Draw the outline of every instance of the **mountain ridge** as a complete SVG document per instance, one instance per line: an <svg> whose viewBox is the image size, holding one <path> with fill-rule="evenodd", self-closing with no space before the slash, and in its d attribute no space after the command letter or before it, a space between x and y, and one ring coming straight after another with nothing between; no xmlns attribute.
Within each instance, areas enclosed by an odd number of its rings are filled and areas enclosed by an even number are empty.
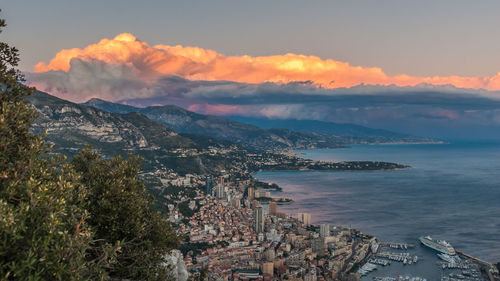
<svg viewBox="0 0 500 281"><path fill-rule="evenodd" d="M234 165L230 162L231 157L223 158L214 158L208 153L210 148L228 149L240 153L246 152L232 143L218 141L205 136L194 135L190 138L179 134L161 123L151 120L141 113L132 112L123 114L109 112L92 107L66 101L39 91L26 98L32 105L38 113L38 118L33 122L32 131L36 134L43 134L47 132L46 141L55 145L54 150L70 156L86 145L90 145L107 157L132 153L141 155L146 161L146 171L153 167L162 167L176 172L180 174L193 173L203 174L231 168Z"/></svg>
<svg viewBox="0 0 500 281"><path fill-rule="evenodd" d="M261 150L278 149L297 149L336 148L356 144L391 143L406 143L433 142L428 138L411 136L390 131L370 128L353 124L343 124L310 120L283 120L279 123L272 119L252 118L233 116L226 118L210 115L205 115L190 111L174 105L152 106L141 108L96 99L87 101L84 105L92 106L106 111L119 113L132 112L140 112L152 120L162 123L180 133L193 133L205 135L221 140L227 140L244 146L251 149ZM269 126L269 124L276 124L276 126Z"/></svg>

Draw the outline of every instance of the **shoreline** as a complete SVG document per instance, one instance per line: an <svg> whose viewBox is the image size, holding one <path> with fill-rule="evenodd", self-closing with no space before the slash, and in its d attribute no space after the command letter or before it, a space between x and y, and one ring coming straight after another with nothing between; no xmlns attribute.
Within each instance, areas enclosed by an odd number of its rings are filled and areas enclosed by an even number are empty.
<svg viewBox="0 0 500 281"><path fill-rule="evenodd" d="M481 263L481 264L491 268L492 269L496 269L496 263L479 258L471 254L468 254L460 250L456 250L457 254L473 260L477 263ZM258 172L305 172L318 171L318 170L285 170L287 171L281 170L264 170ZM338 227L347 228L353 230L359 230L356 228L351 228L350 223L349 226L341 225L334 224L334 223L330 221L326 223L328 223L333 226L333 225ZM277 204L280 205L292 205L297 203L296 199L289 197L291 202L284 204ZM370 233L366 233L359 229L363 233L366 235L370 235L379 241L379 238L378 236L373 235ZM278 191L279 192L283 193L284 191L283 187L279 186L282 190L276 190L277 195L279 195ZM287 212L286 215L292 217L296 214ZM312 224L312 226L317 227L321 226L317 223ZM276 199L280 199L277 197L269 197L276 202ZM369 259L365 259L367 260L363 263L359 263L361 267L364 263L367 263ZM321 172L330 172L332 171L319 170ZM253 176L258 173L256 173L251 175ZM381 242L386 240L380 240ZM402 169L407 169L406 167ZM258 179L261 181L263 180ZM262 181L265 182L267 181Z"/></svg>
<svg viewBox="0 0 500 281"><path fill-rule="evenodd" d="M295 149L284 151L278 152L281 154L303 158L303 156L308 154L302 151L314 150L327 150L348 149L352 148L356 146L387 146L392 145L396 146L403 145L401 146L408 145L439 145L450 144L453 142L447 141L432 141L430 142L389 142L373 143L369 143L349 144L337 147L323 148L315 148Z"/></svg>

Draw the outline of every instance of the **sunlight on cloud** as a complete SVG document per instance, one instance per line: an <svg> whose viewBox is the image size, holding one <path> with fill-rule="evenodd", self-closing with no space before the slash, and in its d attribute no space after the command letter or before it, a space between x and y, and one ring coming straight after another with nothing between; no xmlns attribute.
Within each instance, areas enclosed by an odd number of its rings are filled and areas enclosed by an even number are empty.
<svg viewBox="0 0 500 281"><path fill-rule="evenodd" d="M112 39L104 39L83 49L75 49L62 50L48 63L40 62L35 67L36 72L60 71L69 72L71 68L71 61L76 59L86 61L97 61L115 65L124 65L131 69L136 77L145 82L150 82L162 76L174 75L193 80L225 80L246 83L261 83L265 82L286 83L293 81L311 81L314 85L325 88L351 87L362 84L371 85L378 85L415 86L422 83L426 83L434 85L451 85L460 88L495 90L500 90L500 74L490 77L469 77L449 76L415 77L403 74L389 77L381 68L353 66L346 62L341 62L330 59L322 59L316 56L299 55L290 53L283 55L253 57L248 55L240 56L225 56L214 51L196 47L173 46L163 45L150 46L145 42L139 40L131 34L123 33Z"/></svg>

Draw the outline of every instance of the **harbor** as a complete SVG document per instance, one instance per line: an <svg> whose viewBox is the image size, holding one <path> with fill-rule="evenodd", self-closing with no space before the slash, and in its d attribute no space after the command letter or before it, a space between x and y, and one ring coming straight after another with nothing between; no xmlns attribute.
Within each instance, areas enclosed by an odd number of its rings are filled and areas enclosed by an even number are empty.
<svg viewBox="0 0 500 281"><path fill-rule="evenodd" d="M401 262L406 265L410 265L417 262L418 260L418 256L413 256L409 254L411 253L406 252L402 253L384 252L376 254L373 256L384 258L386 258L393 261Z"/></svg>
<svg viewBox="0 0 500 281"><path fill-rule="evenodd" d="M378 267L386 267L390 266L393 262L398 263L409 266L418 263L419 257L408 252L409 249L413 249L416 247L414 245L405 243L385 242L380 242L382 243L372 244L372 257L368 259L368 262L361 267L358 272L362 277L378 269Z"/></svg>
<svg viewBox="0 0 500 281"><path fill-rule="evenodd" d="M395 249L400 249L404 250L411 249L415 247L415 245L411 244L404 243L388 242L382 242L381 241L380 246L385 247L389 247Z"/></svg>
<svg viewBox="0 0 500 281"><path fill-rule="evenodd" d="M452 281L498 281L498 272L493 264L487 262L455 250L447 241L434 240L447 247L441 247L428 242L415 244L395 242L382 242L378 243L371 255L366 262L358 271L361 276L362 281L372 280L381 281L398 281L402 280L415 281L431 280Z"/></svg>

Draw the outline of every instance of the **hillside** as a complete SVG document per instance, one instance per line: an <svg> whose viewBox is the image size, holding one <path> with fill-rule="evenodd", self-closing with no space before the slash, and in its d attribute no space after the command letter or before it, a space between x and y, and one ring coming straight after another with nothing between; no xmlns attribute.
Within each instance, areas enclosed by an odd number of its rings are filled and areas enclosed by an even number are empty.
<svg viewBox="0 0 500 281"><path fill-rule="evenodd" d="M145 162L142 171L153 176L158 173L197 174L219 175L224 172L244 175L261 170L301 170L305 169L326 170L381 169L402 168L406 166L391 163L373 162L368 165L351 162L331 163L314 161L280 153L250 151L239 145L226 140L194 133L178 133L162 123L151 120L140 112L112 113L89 106L72 103L41 92L37 92L32 96L27 98L39 113L39 117L33 124L33 131L38 134L48 133L46 140L53 143L56 151L70 156L89 143L105 157L116 155L137 154L143 156ZM315 136L318 145L323 145L323 135L315 133L306 134L283 129L274 129L264 130L257 127L217 117L200 115L174 107L154 107L146 111L155 116L164 116L154 110L164 113L171 108L178 120L193 120L197 118L197 122L168 122L188 125L207 124L201 128L208 127L224 131L226 127L230 127L242 137L251 130L252 133L267 132L261 143L276 140L277 136L283 136L280 141L286 140L290 147L309 146L308 141Z"/></svg>
<svg viewBox="0 0 500 281"><path fill-rule="evenodd" d="M132 113L121 115L100 110L95 108L72 103L41 92L37 92L27 99L33 104L40 115L33 127L34 132L40 133L46 130L49 135L47 139L51 141L57 140L59 145L63 140L66 146L71 145L78 146L85 143L98 144L123 149L153 149L160 146L164 149L189 148L194 148L198 145L193 142L180 136L172 130L167 127L152 121L137 113Z"/></svg>
<svg viewBox="0 0 500 281"><path fill-rule="evenodd" d="M235 151L241 151L233 143L221 142L201 135L182 136L161 123L153 121L139 113L117 114L63 100L42 92L36 92L35 94L27 98L39 113L39 117L33 124L33 131L38 134L48 133L46 140L54 144L54 150L70 155L74 153L84 146L89 144L106 156L133 153L141 155L147 160L145 166L146 170L155 170L159 168L169 169L180 174L191 173L211 173L215 171L232 167L232 162L228 159L210 156L207 149L212 148L226 149L230 148Z"/></svg>
<svg viewBox="0 0 500 281"><path fill-rule="evenodd" d="M181 133L194 133L213 137L220 140L228 140L254 150L295 149L333 148L356 144L393 143L408 143L433 142L428 138L411 136L385 130L375 129L353 124L343 124L310 120L282 120L234 116L226 118L195 113L173 105L157 106L142 108L113 103L98 99L92 99L83 104L116 113L139 112L151 119L165 124L174 130Z"/></svg>
<svg viewBox="0 0 500 281"><path fill-rule="evenodd" d="M152 120L160 122L180 133L191 133L205 135L221 140L227 140L254 150L297 149L330 148L334 148L342 146L341 141L335 136L322 135L309 132L298 132L286 129L276 130L271 130L263 129L253 125L235 121L220 117L195 113L173 105L159 106L140 108L117 104L97 99L92 99L83 104L111 112L119 113L132 112L138 112L143 114Z"/></svg>

